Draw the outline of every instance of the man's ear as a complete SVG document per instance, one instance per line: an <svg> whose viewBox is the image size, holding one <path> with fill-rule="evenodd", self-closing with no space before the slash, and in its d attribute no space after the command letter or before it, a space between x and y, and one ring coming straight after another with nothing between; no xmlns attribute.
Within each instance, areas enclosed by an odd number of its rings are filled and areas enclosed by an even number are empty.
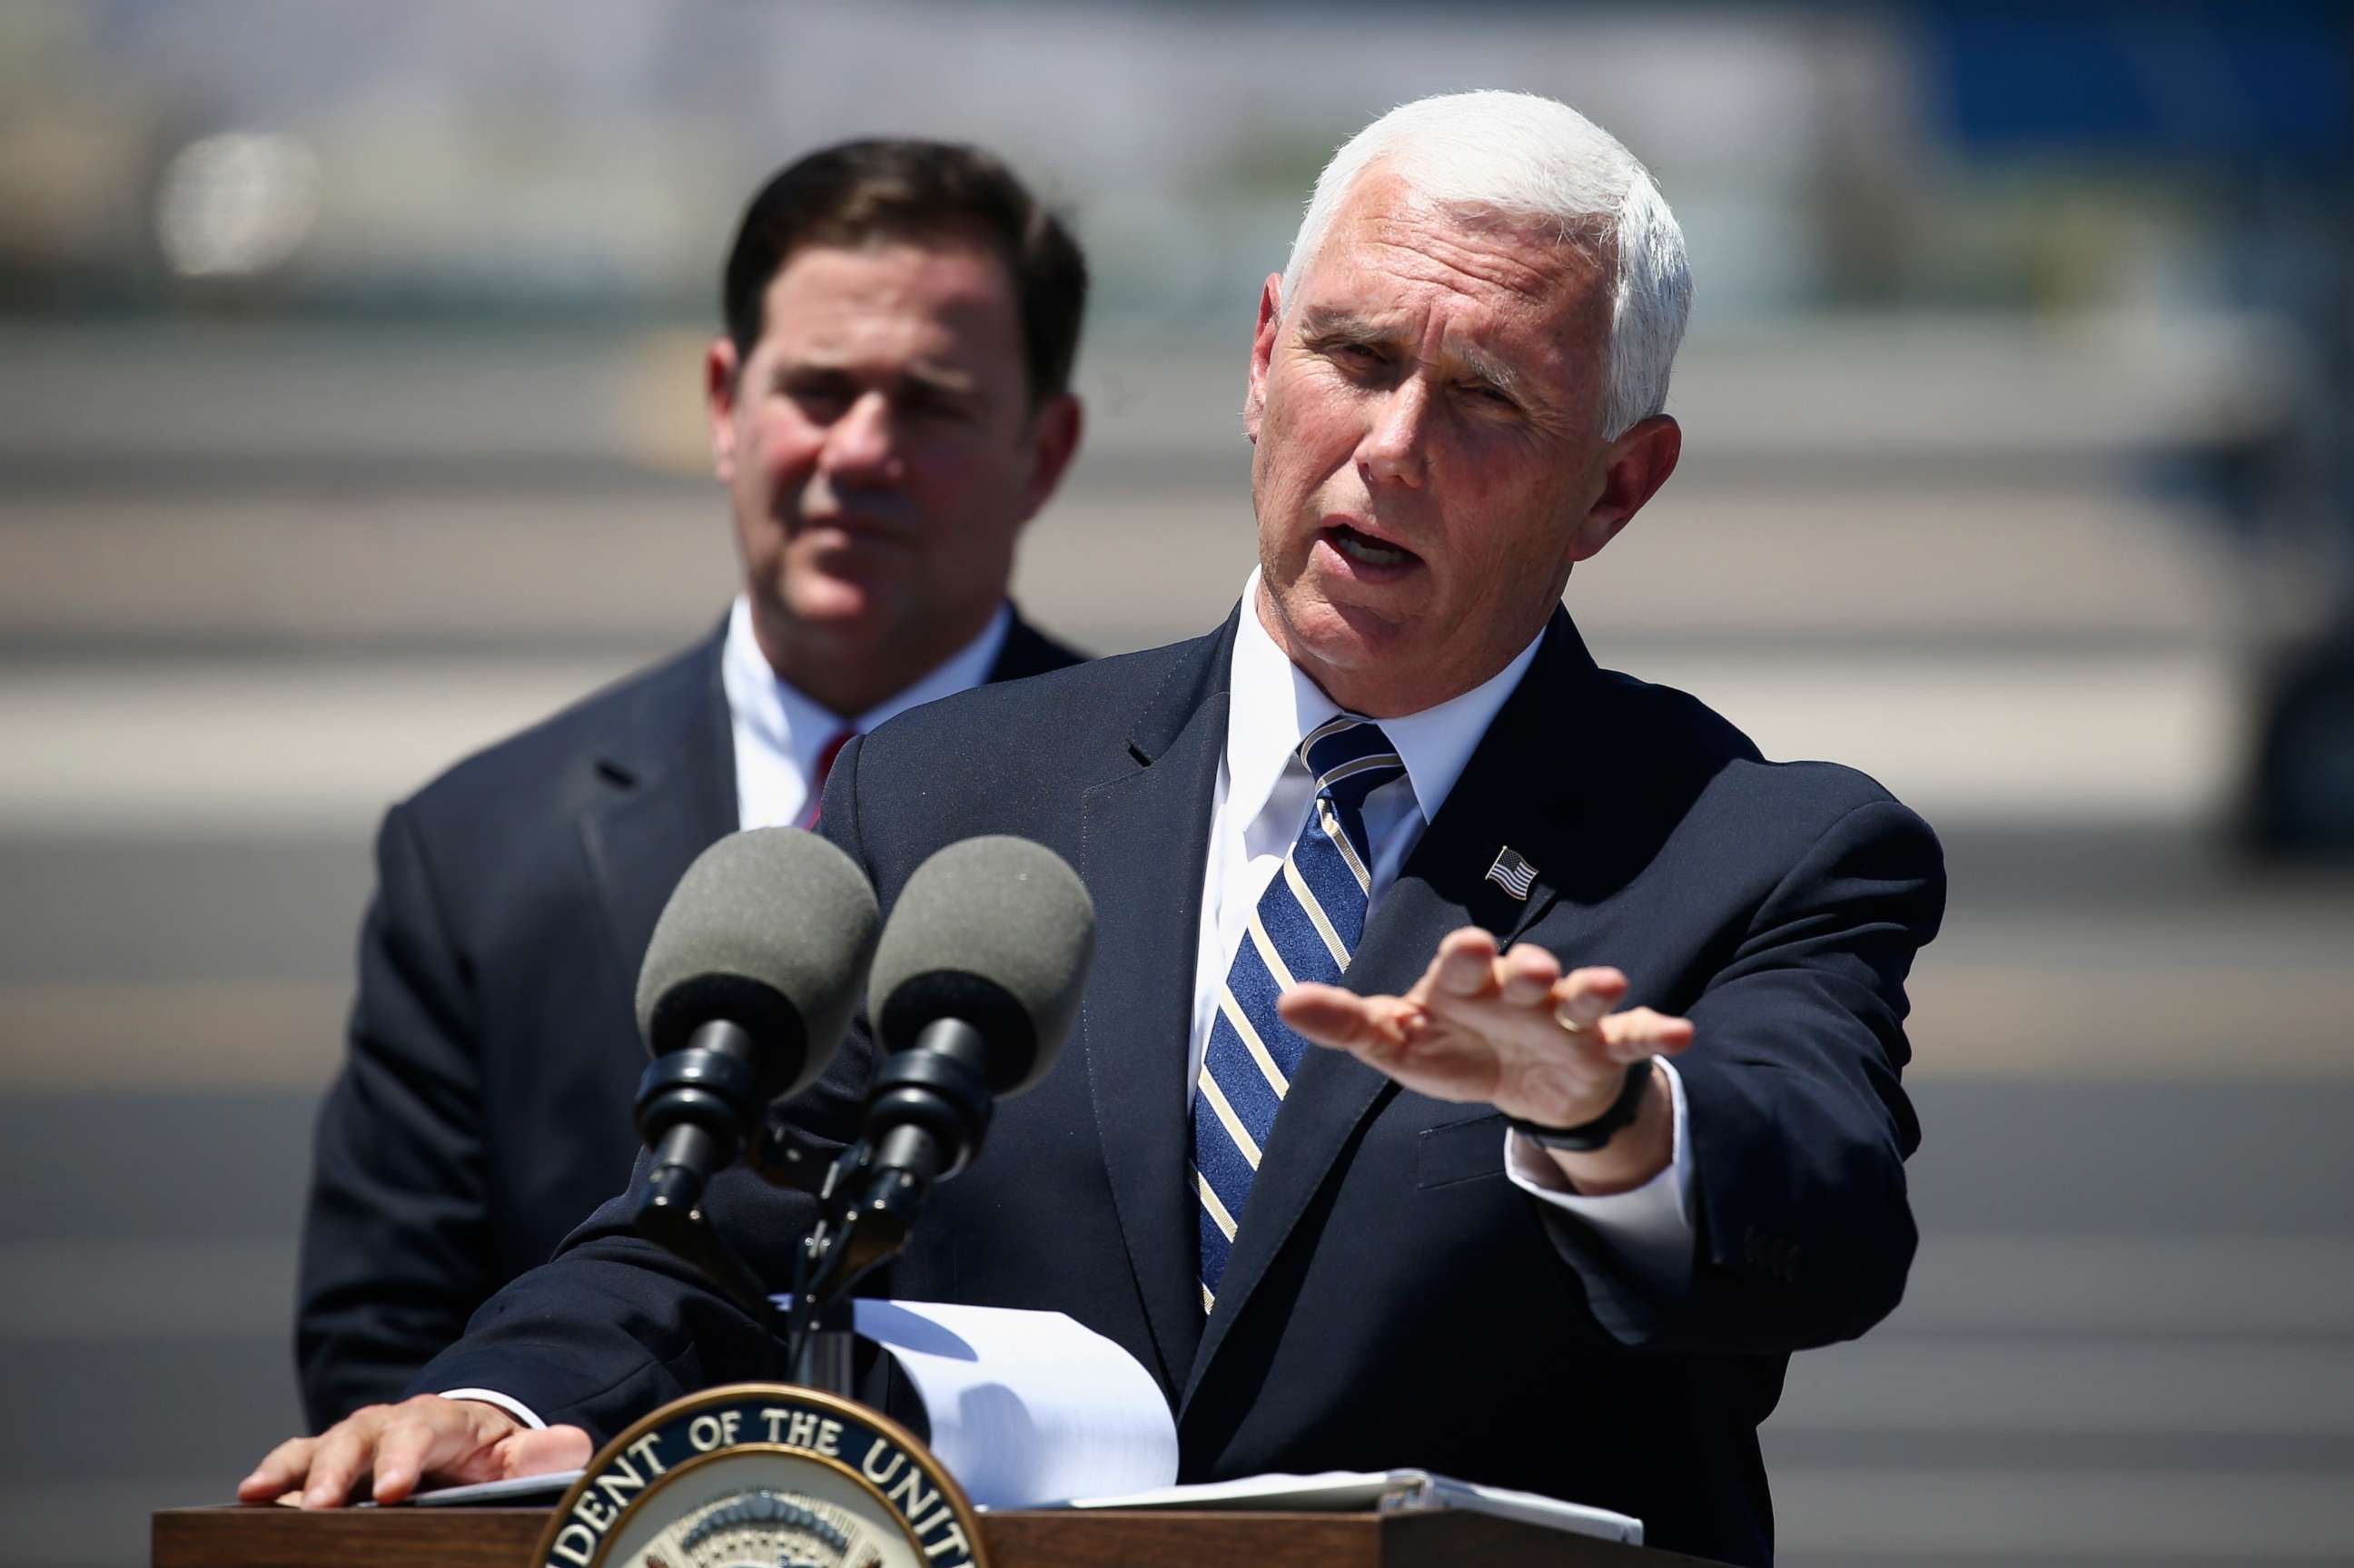
<svg viewBox="0 0 2354 1568"><path fill-rule="evenodd" d="M1033 516L1051 499L1079 448L1085 422L1081 402L1074 394L1063 393L1049 399L1031 416L1032 468L1024 499L1023 519Z"/></svg>
<svg viewBox="0 0 2354 1568"><path fill-rule="evenodd" d="M1258 440L1263 420L1265 385L1279 324L1282 307L1282 280L1280 274L1269 274L1263 286L1250 357L1244 418L1245 431L1254 445Z"/></svg>
<svg viewBox="0 0 2354 1568"><path fill-rule="evenodd" d="M724 483L732 483L735 475L736 455L735 416L741 366L734 343L724 334L710 343L705 356L705 397L714 473Z"/></svg>
<svg viewBox="0 0 2354 1568"><path fill-rule="evenodd" d="M1579 537L1571 559L1581 562L1599 553L1669 480L1681 458L1681 428L1673 418L1659 414L1640 420L1612 442L1605 453L1602 491L1579 524Z"/></svg>

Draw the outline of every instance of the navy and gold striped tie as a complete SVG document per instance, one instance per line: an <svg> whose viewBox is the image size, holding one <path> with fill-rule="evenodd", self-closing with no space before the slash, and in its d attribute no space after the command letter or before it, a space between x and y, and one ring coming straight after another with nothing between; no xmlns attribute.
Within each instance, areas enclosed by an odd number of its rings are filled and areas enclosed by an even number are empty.
<svg viewBox="0 0 2354 1568"><path fill-rule="evenodd" d="M1193 1164L1188 1174L1198 1199L1203 1306L1210 1311L1254 1175L1283 1097L1308 1044L1278 1018L1276 998L1294 982L1338 983L1362 935L1369 900L1372 860L1362 808L1370 791L1402 776L1403 763L1376 724L1344 714L1318 727L1302 741L1299 752L1317 784L1308 820L1281 868L1257 904L1220 992L1193 1104Z"/></svg>

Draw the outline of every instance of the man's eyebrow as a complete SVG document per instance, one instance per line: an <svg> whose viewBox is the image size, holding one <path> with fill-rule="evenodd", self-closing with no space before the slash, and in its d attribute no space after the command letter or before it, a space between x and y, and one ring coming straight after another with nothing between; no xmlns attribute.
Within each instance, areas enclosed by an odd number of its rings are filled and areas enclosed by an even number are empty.
<svg viewBox="0 0 2354 1568"><path fill-rule="evenodd" d="M1302 311L1299 329L1302 336L1314 342L1377 344L1391 341L1395 336L1394 330L1370 319L1328 306L1309 306Z"/></svg>
<svg viewBox="0 0 2354 1568"><path fill-rule="evenodd" d="M1447 352L1475 376L1501 391L1517 396L1522 395L1522 379L1511 365L1472 344L1448 344Z"/></svg>
<svg viewBox="0 0 2354 1568"><path fill-rule="evenodd" d="M917 363L899 366L895 377L899 383L930 391L965 396L973 393L979 386L979 377L970 372L946 366ZM779 375L789 380L816 382L860 379L859 368L850 361L812 355L779 366Z"/></svg>
<svg viewBox="0 0 2354 1568"><path fill-rule="evenodd" d="M904 366L902 374L905 380L930 390L963 395L972 394L980 386L980 378L972 373L938 366L913 364Z"/></svg>

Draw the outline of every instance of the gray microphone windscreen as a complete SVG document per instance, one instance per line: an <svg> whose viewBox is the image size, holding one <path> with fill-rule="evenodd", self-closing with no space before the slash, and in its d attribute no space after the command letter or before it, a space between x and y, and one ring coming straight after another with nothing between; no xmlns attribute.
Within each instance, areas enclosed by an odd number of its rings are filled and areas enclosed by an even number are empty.
<svg viewBox="0 0 2354 1568"><path fill-rule="evenodd" d="M958 1018L978 1028L990 1044L989 1086L999 1097L1017 1093L1044 1075L1074 1020L1095 944L1095 917L1091 899L1076 873L1051 849L1019 837L993 835L963 840L937 852L916 870L900 894L877 949L869 983L870 1015L885 1050L906 1049L924 1026L941 1018Z"/></svg>
<svg viewBox="0 0 2354 1568"><path fill-rule="evenodd" d="M875 893L858 866L835 844L796 827L739 831L713 843L689 866L658 919L642 969L635 1001L639 1026L652 1054L658 1057L683 1048L699 1026L721 1019L744 1027L759 1045L758 1090L765 1099L795 1093L814 1082L841 1042L876 941L879 915Z"/></svg>

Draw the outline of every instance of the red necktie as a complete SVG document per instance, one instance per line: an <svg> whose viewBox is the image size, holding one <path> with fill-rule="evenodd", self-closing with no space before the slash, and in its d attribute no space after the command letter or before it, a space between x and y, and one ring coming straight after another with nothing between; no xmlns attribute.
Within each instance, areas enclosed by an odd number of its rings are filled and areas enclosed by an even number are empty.
<svg viewBox="0 0 2354 1568"><path fill-rule="evenodd" d="M844 745L858 732L845 726L833 736L819 754L809 790L809 804L800 826L813 831L819 824L823 789L832 768Z"/></svg>

